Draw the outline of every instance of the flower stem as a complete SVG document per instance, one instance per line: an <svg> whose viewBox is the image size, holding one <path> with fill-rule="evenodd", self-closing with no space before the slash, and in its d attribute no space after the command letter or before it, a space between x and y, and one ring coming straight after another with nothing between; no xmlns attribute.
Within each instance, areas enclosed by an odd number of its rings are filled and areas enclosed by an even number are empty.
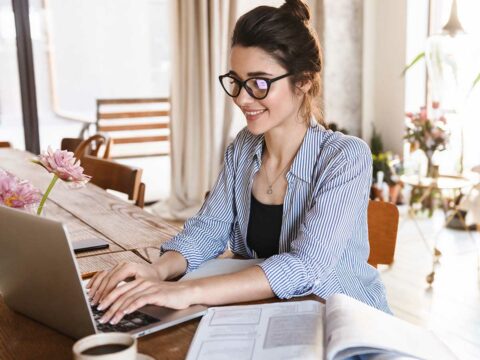
<svg viewBox="0 0 480 360"><path fill-rule="evenodd" d="M49 185L40 202L39 206L37 210L37 215L41 215L44 205L49 195L55 184L58 179L58 175L54 175Z"/></svg>

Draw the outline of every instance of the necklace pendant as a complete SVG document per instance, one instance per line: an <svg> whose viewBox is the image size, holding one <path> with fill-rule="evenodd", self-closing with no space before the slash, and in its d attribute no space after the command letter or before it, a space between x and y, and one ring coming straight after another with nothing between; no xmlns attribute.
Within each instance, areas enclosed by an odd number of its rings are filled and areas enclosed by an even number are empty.
<svg viewBox="0 0 480 360"><path fill-rule="evenodd" d="M271 195L273 192L272 188L270 185L266 193L269 195Z"/></svg>

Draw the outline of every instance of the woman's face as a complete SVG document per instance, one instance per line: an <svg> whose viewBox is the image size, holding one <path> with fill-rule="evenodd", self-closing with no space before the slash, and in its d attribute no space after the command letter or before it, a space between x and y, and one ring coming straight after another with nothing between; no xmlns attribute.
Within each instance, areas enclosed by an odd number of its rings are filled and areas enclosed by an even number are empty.
<svg viewBox="0 0 480 360"><path fill-rule="evenodd" d="M247 126L250 132L256 135L265 133L273 129L287 129L296 122L297 124L302 122L298 119L298 112L302 99L303 94L295 94L290 85L291 77L286 77L272 83L267 96L263 100L258 100L250 96L243 87L240 93L234 100L234 101L244 114L247 121ZM234 46L231 51L231 56L230 60L231 66L230 73L239 80L242 81L255 76L271 79L286 74L287 70L280 65L275 59L262 49L255 47Z"/></svg>

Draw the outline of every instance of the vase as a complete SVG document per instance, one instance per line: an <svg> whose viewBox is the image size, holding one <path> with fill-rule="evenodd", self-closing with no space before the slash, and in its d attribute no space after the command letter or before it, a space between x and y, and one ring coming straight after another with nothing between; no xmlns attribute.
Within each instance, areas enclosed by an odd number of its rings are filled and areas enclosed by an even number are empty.
<svg viewBox="0 0 480 360"><path fill-rule="evenodd" d="M389 186L389 201L393 203L394 204L398 204L399 202L400 196L401 198L400 193L402 188L401 184L397 182L397 183L390 185Z"/></svg>
<svg viewBox="0 0 480 360"><path fill-rule="evenodd" d="M34 204L36 205L32 205L25 208L26 211L34 215L36 215L46 217L47 209L47 204L44 204L42 210L40 214L38 214L38 208L39 204Z"/></svg>
<svg viewBox="0 0 480 360"><path fill-rule="evenodd" d="M438 165L434 165L433 162L432 157L433 159L433 152L429 151L424 151L424 153L427 159L427 168L426 177L430 178L434 178L434 179L438 178L438 175L439 169Z"/></svg>

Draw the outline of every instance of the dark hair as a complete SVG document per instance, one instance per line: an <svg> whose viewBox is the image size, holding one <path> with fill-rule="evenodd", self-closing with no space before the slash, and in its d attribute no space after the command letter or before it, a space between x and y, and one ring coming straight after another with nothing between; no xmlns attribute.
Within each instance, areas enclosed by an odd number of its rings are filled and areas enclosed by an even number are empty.
<svg viewBox="0 0 480 360"><path fill-rule="evenodd" d="M322 57L317 35L309 23L310 13L308 6L302 0L288 0L279 8L264 6L257 7L240 17L236 23L232 38L232 47L238 45L246 47L256 47L260 48L268 53L293 76L290 77L292 86L307 81L311 81L312 86L305 96L299 111L301 116L308 122L313 114L319 123L324 125L321 109L314 101L321 93L321 80L320 75L322 68Z"/></svg>

